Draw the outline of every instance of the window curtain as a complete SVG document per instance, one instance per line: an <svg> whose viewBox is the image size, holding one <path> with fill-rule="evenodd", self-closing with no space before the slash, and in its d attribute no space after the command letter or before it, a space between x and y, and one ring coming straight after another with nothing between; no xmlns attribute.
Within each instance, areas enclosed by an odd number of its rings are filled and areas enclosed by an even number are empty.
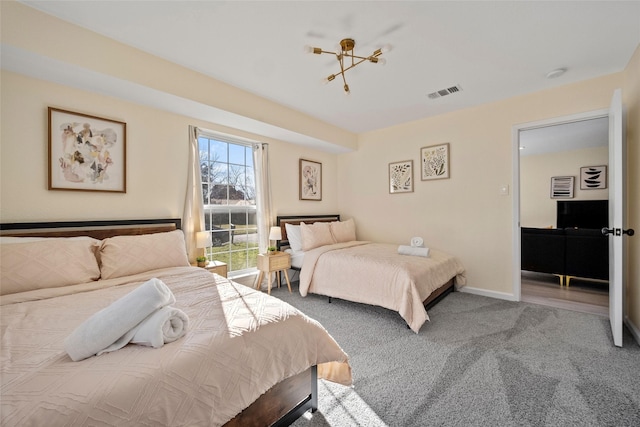
<svg viewBox="0 0 640 427"><path fill-rule="evenodd" d="M187 185L182 223L182 228L184 232L188 257L191 263L195 263L195 258L200 255L201 249L197 248L196 241L196 233L205 229L201 174L198 140L199 132L198 128L193 126L189 126L189 159Z"/></svg>
<svg viewBox="0 0 640 427"><path fill-rule="evenodd" d="M268 144L264 143L253 143L253 155L256 183L256 205L257 217L258 239L258 248L260 253L264 253L269 245L269 232L272 217L270 176L268 156Z"/></svg>

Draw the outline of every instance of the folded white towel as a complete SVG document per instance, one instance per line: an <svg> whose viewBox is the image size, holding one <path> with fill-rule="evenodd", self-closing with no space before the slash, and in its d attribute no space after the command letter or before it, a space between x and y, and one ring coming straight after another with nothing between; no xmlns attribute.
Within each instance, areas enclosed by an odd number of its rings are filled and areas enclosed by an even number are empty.
<svg viewBox="0 0 640 427"><path fill-rule="evenodd" d="M162 347L166 343L174 342L185 334L189 319L185 312L170 306L165 306L155 311L111 345L97 353L97 355L118 350L130 343L158 348Z"/></svg>
<svg viewBox="0 0 640 427"><path fill-rule="evenodd" d="M167 286L159 279L153 278L138 287L134 290L93 315L77 327L64 341L64 347L73 361L79 361L97 354L117 341L150 315L159 309L175 302L175 297Z"/></svg>
<svg viewBox="0 0 640 427"><path fill-rule="evenodd" d="M419 247L415 247L403 245L400 245L398 249L398 253L402 255L410 255L415 256L428 257L429 255L429 248Z"/></svg>
<svg viewBox="0 0 640 427"><path fill-rule="evenodd" d="M410 242L410 246L415 247L424 247L424 242L422 238L420 237L412 237Z"/></svg>

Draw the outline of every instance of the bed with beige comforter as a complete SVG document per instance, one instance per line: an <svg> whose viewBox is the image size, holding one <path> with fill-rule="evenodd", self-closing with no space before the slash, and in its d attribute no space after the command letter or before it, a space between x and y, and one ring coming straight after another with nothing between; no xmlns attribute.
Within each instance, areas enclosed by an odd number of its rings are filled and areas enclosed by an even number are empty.
<svg viewBox="0 0 640 427"><path fill-rule="evenodd" d="M429 257L399 255L397 245L359 241L353 241L321 246L305 252L301 270L299 288L301 295L306 296L308 292L351 301L384 307L398 312L412 330L417 333L428 317L423 301L436 289L454 278L456 288L465 284L464 268L461 262L455 257L438 250L430 249Z"/></svg>
<svg viewBox="0 0 640 427"><path fill-rule="evenodd" d="M89 283L3 295L1 299L1 418L3 426L84 425L156 426L160 425L215 426L224 424L275 384L318 364L318 376L348 384L352 380L346 354L320 324L280 300L195 267L171 267L113 279L93 281ZM158 349L130 344L117 351L73 362L63 348L63 340L85 319L133 290L152 277L162 279L175 295L175 306L189 315L189 328L183 337Z"/></svg>

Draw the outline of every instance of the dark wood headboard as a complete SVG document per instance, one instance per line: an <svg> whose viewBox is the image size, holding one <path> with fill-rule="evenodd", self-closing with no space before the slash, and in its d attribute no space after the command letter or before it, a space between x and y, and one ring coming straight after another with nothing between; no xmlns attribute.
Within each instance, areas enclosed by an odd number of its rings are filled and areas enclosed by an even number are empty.
<svg viewBox="0 0 640 427"><path fill-rule="evenodd" d="M119 235L137 235L171 231L181 228L181 219L145 219L123 220L77 221L45 222L7 223L0 224L0 236L37 237L66 237L89 236L100 240Z"/></svg>
<svg viewBox="0 0 640 427"><path fill-rule="evenodd" d="M309 224L316 222L332 222L340 220L340 214L331 214L327 215L297 215L277 216L277 221L276 225L281 228L282 238L278 243L278 251L289 246L288 237L287 239L285 223L288 223L294 225L298 225L302 222Z"/></svg>

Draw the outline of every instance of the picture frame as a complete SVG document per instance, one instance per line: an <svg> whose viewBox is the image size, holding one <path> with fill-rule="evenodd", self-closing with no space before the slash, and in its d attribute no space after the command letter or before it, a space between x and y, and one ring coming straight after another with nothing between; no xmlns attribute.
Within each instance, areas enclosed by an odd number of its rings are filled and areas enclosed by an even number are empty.
<svg viewBox="0 0 640 427"><path fill-rule="evenodd" d="M551 182L550 195L551 199L565 199L574 197L574 184L575 176L557 176L555 177L551 177Z"/></svg>
<svg viewBox="0 0 640 427"><path fill-rule="evenodd" d="M126 194L126 123L92 115L48 107L48 190L113 192Z"/></svg>
<svg viewBox="0 0 640 427"><path fill-rule="evenodd" d="M397 162L389 163L389 194L414 192L413 173L413 160L406 160Z"/></svg>
<svg viewBox="0 0 640 427"><path fill-rule="evenodd" d="M421 162L421 180L423 181L439 179L446 179L450 178L450 168L449 155L450 143L444 143L442 144L434 145L421 148L420 156Z"/></svg>
<svg viewBox="0 0 640 427"><path fill-rule="evenodd" d="M322 201L322 163L300 158L299 161L299 199L303 200Z"/></svg>
<svg viewBox="0 0 640 427"><path fill-rule="evenodd" d="M601 165L599 166L589 166L580 168L580 190L607 189L607 165Z"/></svg>

